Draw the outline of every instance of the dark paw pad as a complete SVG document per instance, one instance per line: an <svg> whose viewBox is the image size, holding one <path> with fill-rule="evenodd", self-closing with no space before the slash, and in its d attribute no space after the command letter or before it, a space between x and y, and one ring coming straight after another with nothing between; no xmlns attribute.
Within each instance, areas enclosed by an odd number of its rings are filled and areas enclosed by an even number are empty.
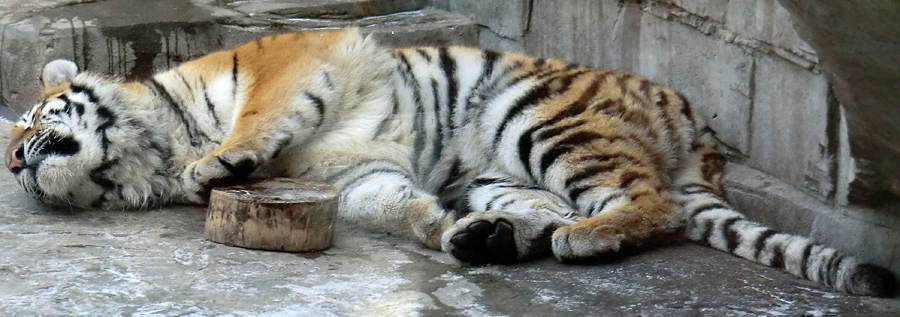
<svg viewBox="0 0 900 317"><path fill-rule="evenodd" d="M239 179L245 177L252 173L256 169L257 165L254 161L248 158L242 159L236 163L232 163L225 159L220 156L215 157L223 167L230 173L232 178Z"/></svg>
<svg viewBox="0 0 900 317"><path fill-rule="evenodd" d="M450 253L461 261L477 265L482 265L492 263L497 263L502 264L515 262L517 258L517 252L514 237L514 230L512 226L509 222L503 220L499 220L492 224L487 221L480 221L472 223L463 231L458 233L452 237L450 241L455 248Z"/></svg>

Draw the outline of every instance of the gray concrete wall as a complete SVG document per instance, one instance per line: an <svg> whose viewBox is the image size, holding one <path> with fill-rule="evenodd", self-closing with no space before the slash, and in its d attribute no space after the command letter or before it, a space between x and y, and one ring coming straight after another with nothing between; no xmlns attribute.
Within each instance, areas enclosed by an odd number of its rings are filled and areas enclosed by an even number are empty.
<svg viewBox="0 0 900 317"><path fill-rule="evenodd" d="M140 9L135 11L135 0L41 0L27 4L0 4L0 105L6 105L19 113L31 108L40 91L38 77L44 64L54 59L63 58L75 61L79 68L133 79L146 77L153 73L214 51L234 47L264 35L294 31L356 26L388 45L403 46L426 44L435 45L476 45L478 28L471 20L463 16L430 9L423 10L426 0L380 0L262 1L168 0L142 1Z"/></svg>

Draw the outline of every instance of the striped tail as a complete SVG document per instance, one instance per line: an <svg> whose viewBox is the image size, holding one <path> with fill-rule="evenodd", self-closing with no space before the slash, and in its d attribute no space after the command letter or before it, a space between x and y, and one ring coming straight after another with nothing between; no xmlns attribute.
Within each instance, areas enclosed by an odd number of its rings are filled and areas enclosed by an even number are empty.
<svg viewBox="0 0 900 317"><path fill-rule="evenodd" d="M817 244L805 237L778 232L759 223L747 220L742 214L735 210L720 196L705 190L685 190L678 196L685 208L687 224L686 234L689 239L758 263L781 269L802 278L807 279L832 287L837 290L853 294L872 296L889 296L898 288L893 274L885 269L844 254L832 248Z"/></svg>

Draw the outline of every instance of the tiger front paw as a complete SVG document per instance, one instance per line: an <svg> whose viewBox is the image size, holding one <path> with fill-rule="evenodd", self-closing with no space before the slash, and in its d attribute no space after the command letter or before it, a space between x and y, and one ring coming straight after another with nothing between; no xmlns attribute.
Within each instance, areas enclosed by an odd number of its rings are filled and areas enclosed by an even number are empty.
<svg viewBox="0 0 900 317"><path fill-rule="evenodd" d="M241 180L253 172L257 167L257 162L255 157L249 153L229 152L225 152L217 155L210 155L189 164L180 177L181 183L186 193L186 199L191 202L198 203L205 203L208 199L209 194L211 187L224 185L230 182Z"/></svg>
<svg viewBox="0 0 900 317"><path fill-rule="evenodd" d="M550 253L549 236L552 231L558 224L522 214L503 211L484 211L471 214L459 220L442 235L442 249L461 261L475 265L512 263L535 257L545 256Z"/></svg>
<svg viewBox="0 0 900 317"><path fill-rule="evenodd" d="M455 232L449 240L449 244L444 249L460 261L476 265L482 265L492 263L502 264L515 262L517 258L516 246L513 234L514 229L510 223L502 219L498 219L494 222L483 220L476 221Z"/></svg>

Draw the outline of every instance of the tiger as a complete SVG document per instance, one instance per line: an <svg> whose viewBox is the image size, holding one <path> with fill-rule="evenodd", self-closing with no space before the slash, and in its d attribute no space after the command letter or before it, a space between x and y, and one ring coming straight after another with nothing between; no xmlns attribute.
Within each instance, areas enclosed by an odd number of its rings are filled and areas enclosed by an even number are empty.
<svg viewBox="0 0 900 317"><path fill-rule="evenodd" d="M892 272L801 236L782 233L747 218L728 203L722 180L726 161L713 131L683 95L630 72L596 69L557 60L460 46L388 48L353 28L283 34L260 38L236 48L211 53L142 80L126 81L115 76L80 71L74 62L58 59L45 65L40 76L43 89L40 101L14 125L4 163L29 195L49 205L87 209L132 210L175 204L206 205L212 187L255 179L286 177L329 183L340 191L339 218L346 223L415 239L431 249L447 252L461 264L474 266L515 263L551 256L563 263L597 263L684 238L851 294L889 297L897 287Z"/></svg>

